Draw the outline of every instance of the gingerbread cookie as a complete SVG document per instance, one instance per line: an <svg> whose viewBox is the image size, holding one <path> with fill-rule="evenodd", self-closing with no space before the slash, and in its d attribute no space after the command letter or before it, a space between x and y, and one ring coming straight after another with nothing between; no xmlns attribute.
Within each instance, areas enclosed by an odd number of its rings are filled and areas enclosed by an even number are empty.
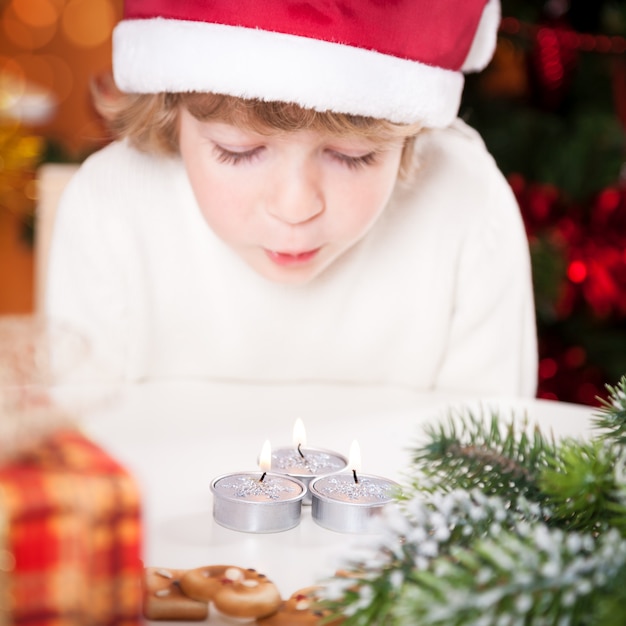
<svg viewBox="0 0 626 626"><path fill-rule="evenodd" d="M153 620L206 620L209 611L207 602L198 601L189 597L182 592L179 581L187 571L167 568L150 568L145 568L143 581L144 591L143 611L145 618Z"/></svg>
<svg viewBox="0 0 626 626"><path fill-rule="evenodd" d="M290 596L290 598L283 602L276 613L268 617L258 620L258 626L320 626L323 619L328 619L329 615L327 611L320 610L316 605L317 599L316 592L318 587L307 587L296 592ZM324 626L339 626L342 620L337 619L330 622L324 621Z"/></svg>
<svg viewBox="0 0 626 626"><path fill-rule="evenodd" d="M222 584L220 581L223 578L236 578L242 576L240 569L227 565L217 565L213 566L206 566L187 570L181 578L180 585L183 592L189 597L199 601L210 602Z"/></svg>
<svg viewBox="0 0 626 626"><path fill-rule="evenodd" d="M212 602L217 610L226 615L239 618L259 618L267 616L277 611L282 601L276 586L263 575L252 569L244 569L232 566L219 565L197 568L185 572L180 581L181 590L190 597L201 601Z"/></svg>

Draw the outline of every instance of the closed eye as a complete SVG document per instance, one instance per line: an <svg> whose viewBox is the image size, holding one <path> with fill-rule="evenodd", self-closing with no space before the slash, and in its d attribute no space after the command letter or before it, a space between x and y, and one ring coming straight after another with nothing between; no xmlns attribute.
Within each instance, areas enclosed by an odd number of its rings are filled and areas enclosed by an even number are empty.
<svg viewBox="0 0 626 626"><path fill-rule="evenodd" d="M377 162L377 152L373 151L364 155L356 156L350 156L340 152L332 151L330 153L332 158L347 166L349 169L357 169L369 166Z"/></svg>
<svg viewBox="0 0 626 626"><path fill-rule="evenodd" d="M253 149L241 151L235 151L229 150L217 144L214 144L214 151L218 162L227 164L236 165L245 162L249 162L258 157L263 150L262 146L253 148Z"/></svg>

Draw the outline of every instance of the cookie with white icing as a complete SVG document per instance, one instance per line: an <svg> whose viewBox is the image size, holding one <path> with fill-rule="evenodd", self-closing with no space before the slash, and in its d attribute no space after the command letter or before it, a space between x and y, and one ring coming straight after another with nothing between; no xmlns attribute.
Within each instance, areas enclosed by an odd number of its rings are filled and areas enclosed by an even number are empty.
<svg viewBox="0 0 626 626"><path fill-rule="evenodd" d="M180 580L187 570L149 567L144 569L143 590L143 611L145 619L156 620L184 620L195 621L204 620L208 617L209 611L208 603L190 598L180 588Z"/></svg>

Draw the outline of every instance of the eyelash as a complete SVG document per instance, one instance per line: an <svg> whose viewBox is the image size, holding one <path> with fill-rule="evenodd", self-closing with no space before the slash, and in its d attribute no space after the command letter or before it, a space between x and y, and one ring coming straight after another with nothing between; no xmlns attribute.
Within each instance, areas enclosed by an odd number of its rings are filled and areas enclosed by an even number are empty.
<svg viewBox="0 0 626 626"><path fill-rule="evenodd" d="M251 150L242 152L234 152L226 150L218 145L214 146L218 162L226 164L235 165L246 162L250 162L260 154L263 148L255 148ZM374 164L377 159L377 152L371 152L361 156L355 157L350 156L334 151L329 151L332 158L351 169L359 169Z"/></svg>
<svg viewBox="0 0 626 626"><path fill-rule="evenodd" d="M242 152L234 152L226 150L219 146L215 145L214 147L218 162L227 164L236 165L243 162L250 162L258 155L261 149L257 148Z"/></svg>
<svg viewBox="0 0 626 626"><path fill-rule="evenodd" d="M351 169L359 169L375 163L377 159L377 153L373 152L357 157L353 157L336 152L332 152L332 157Z"/></svg>

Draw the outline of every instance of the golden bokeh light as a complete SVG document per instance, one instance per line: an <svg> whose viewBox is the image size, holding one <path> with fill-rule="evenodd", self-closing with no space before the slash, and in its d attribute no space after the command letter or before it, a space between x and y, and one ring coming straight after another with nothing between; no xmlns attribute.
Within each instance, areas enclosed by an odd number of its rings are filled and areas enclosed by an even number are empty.
<svg viewBox="0 0 626 626"><path fill-rule="evenodd" d="M2 15L2 20L1 27L8 41L24 50L34 50L42 47L49 43L55 35L57 28L57 22L44 26L36 28L24 22L15 12L13 5L9 5L5 9Z"/></svg>
<svg viewBox="0 0 626 626"><path fill-rule="evenodd" d="M19 20L17 18L12 10L11 5L5 9L2 15L2 21L1 25L3 34L6 38L6 41L22 49L33 49L34 39L33 29L28 27Z"/></svg>
<svg viewBox="0 0 626 626"><path fill-rule="evenodd" d="M29 89L49 93L57 105L67 99L72 92L74 85L74 75L68 63L58 56L50 55L22 54L9 59L0 59L0 75L5 76L6 88L10 86L11 97L16 98ZM0 90L2 85L0 80Z"/></svg>
<svg viewBox="0 0 626 626"><path fill-rule="evenodd" d="M74 74L68 63L61 57L54 55L47 55L46 59L52 71L53 79L53 88L57 102L61 102L68 98L71 93L74 86Z"/></svg>
<svg viewBox="0 0 626 626"><path fill-rule="evenodd" d="M55 27L60 17L64 2L63 0L12 0L11 6L17 18L30 27L36 28Z"/></svg>
<svg viewBox="0 0 626 626"><path fill-rule="evenodd" d="M26 78L23 67L12 57L0 56L0 98L9 94L13 94L18 95L24 92L26 85Z"/></svg>
<svg viewBox="0 0 626 626"><path fill-rule="evenodd" d="M7 142L9 138L10 138L22 129L22 124L20 119L7 115L3 107L4 105L0 99L0 147ZM4 155L0 163L0 172L3 168L8 167L8 156ZM0 154L4 151L0 150Z"/></svg>
<svg viewBox="0 0 626 626"><path fill-rule="evenodd" d="M89 48L99 46L108 41L116 19L115 11L110 0L69 0L62 16L62 30L67 39L77 46Z"/></svg>
<svg viewBox="0 0 626 626"><path fill-rule="evenodd" d="M54 73L50 63L45 55L30 54L21 54L13 57L14 62L20 67L24 75L28 77L28 81L36 85L41 89L47 91L52 91L54 84Z"/></svg>

